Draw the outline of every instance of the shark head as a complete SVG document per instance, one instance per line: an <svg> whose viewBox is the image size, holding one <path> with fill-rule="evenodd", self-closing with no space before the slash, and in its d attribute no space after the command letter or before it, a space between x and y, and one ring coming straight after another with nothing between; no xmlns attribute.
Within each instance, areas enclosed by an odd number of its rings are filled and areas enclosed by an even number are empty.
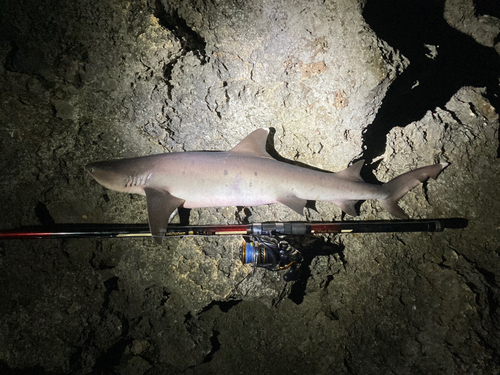
<svg viewBox="0 0 500 375"><path fill-rule="evenodd" d="M125 173L121 173L119 169L118 170L112 161L104 161L100 162L94 162L86 165L85 169L98 183L107 188L111 190L122 192L127 192L128 190L130 179Z"/></svg>

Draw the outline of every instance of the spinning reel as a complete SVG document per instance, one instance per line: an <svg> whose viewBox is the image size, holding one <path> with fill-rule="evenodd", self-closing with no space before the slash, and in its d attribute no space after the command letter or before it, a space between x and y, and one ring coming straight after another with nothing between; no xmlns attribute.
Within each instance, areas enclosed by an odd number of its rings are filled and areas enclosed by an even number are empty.
<svg viewBox="0 0 500 375"><path fill-rule="evenodd" d="M300 273L298 265L302 260L302 253L293 247L286 241L279 241L276 238L268 236L254 236L252 242L243 242L240 253L240 257L243 264L249 264L255 267L261 267L273 271L288 270L283 277L286 282L298 280Z"/></svg>

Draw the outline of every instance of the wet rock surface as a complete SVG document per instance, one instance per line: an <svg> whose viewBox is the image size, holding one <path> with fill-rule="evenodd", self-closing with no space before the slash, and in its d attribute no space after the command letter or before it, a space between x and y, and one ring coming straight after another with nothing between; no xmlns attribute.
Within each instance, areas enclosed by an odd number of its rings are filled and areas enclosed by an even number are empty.
<svg viewBox="0 0 500 375"><path fill-rule="evenodd" d="M436 1L432 7L416 7L412 1L391 2L382 0L324 2L168 1L4 1L0 7L0 104L1 229L52 223L147 223L146 205L143 197L107 191L84 173L83 166L91 161L177 151L228 150L256 128L274 127L271 152L287 160L337 172L357 159L367 159L364 178L384 182L410 169L438 162L452 163L437 179L416 188L401 199L400 206L413 218L467 217L468 228L437 233L357 234L289 238L291 244L307 253L300 279L286 284L282 274L242 265L238 257L241 237L171 238L158 247L149 239L102 239L0 241L0 372L15 374L230 374L334 373L339 374L497 374L500 370L499 298L500 204L498 94L500 12L494 2ZM238 223L272 221L391 220L376 201L362 203L358 219L343 214L333 203L318 202L301 216L281 205L240 208L230 207L190 210L190 224Z"/></svg>

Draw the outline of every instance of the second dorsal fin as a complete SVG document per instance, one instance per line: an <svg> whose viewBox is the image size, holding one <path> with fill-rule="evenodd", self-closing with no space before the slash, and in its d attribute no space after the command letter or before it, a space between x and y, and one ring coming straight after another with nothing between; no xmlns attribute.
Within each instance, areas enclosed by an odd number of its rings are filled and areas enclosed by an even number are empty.
<svg viewBox="0 0 500 375"><path fill-rule="evenodd" d="M269 133L269 129L260 128L256 130L247 136L239 143L232 149L228 152L246 154L251 155L256 157L260 157L271 158L271 156L267 153L266 148L266 144Z"/></svg>
<svg viewBox="0 0 500 375"><path fill-rule="evenodd" d="M355 163L349 167L341 171L336 173L336 175L350 181L357 181L362 182L363 180L360 175L360 173L361 169L364 164L364 160L360 160Z"/></svg>

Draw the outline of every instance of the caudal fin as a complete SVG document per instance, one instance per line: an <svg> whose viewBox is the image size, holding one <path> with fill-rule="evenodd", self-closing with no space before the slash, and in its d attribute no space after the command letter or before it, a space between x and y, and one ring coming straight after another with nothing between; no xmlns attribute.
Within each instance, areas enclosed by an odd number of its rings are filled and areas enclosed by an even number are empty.
<svg viewBox="0 0 500 375"><path fill-rule="evenodd" d="M419 184L424 182L429 178L436 179L442 170L448 166L448 163L440 163L424 167L405 173L382 185L387 194L387 199L379 199L380 205L393 216L403 219L408 219L408 215L398 206L397 202L401 198L409 191Z"/></svg>

